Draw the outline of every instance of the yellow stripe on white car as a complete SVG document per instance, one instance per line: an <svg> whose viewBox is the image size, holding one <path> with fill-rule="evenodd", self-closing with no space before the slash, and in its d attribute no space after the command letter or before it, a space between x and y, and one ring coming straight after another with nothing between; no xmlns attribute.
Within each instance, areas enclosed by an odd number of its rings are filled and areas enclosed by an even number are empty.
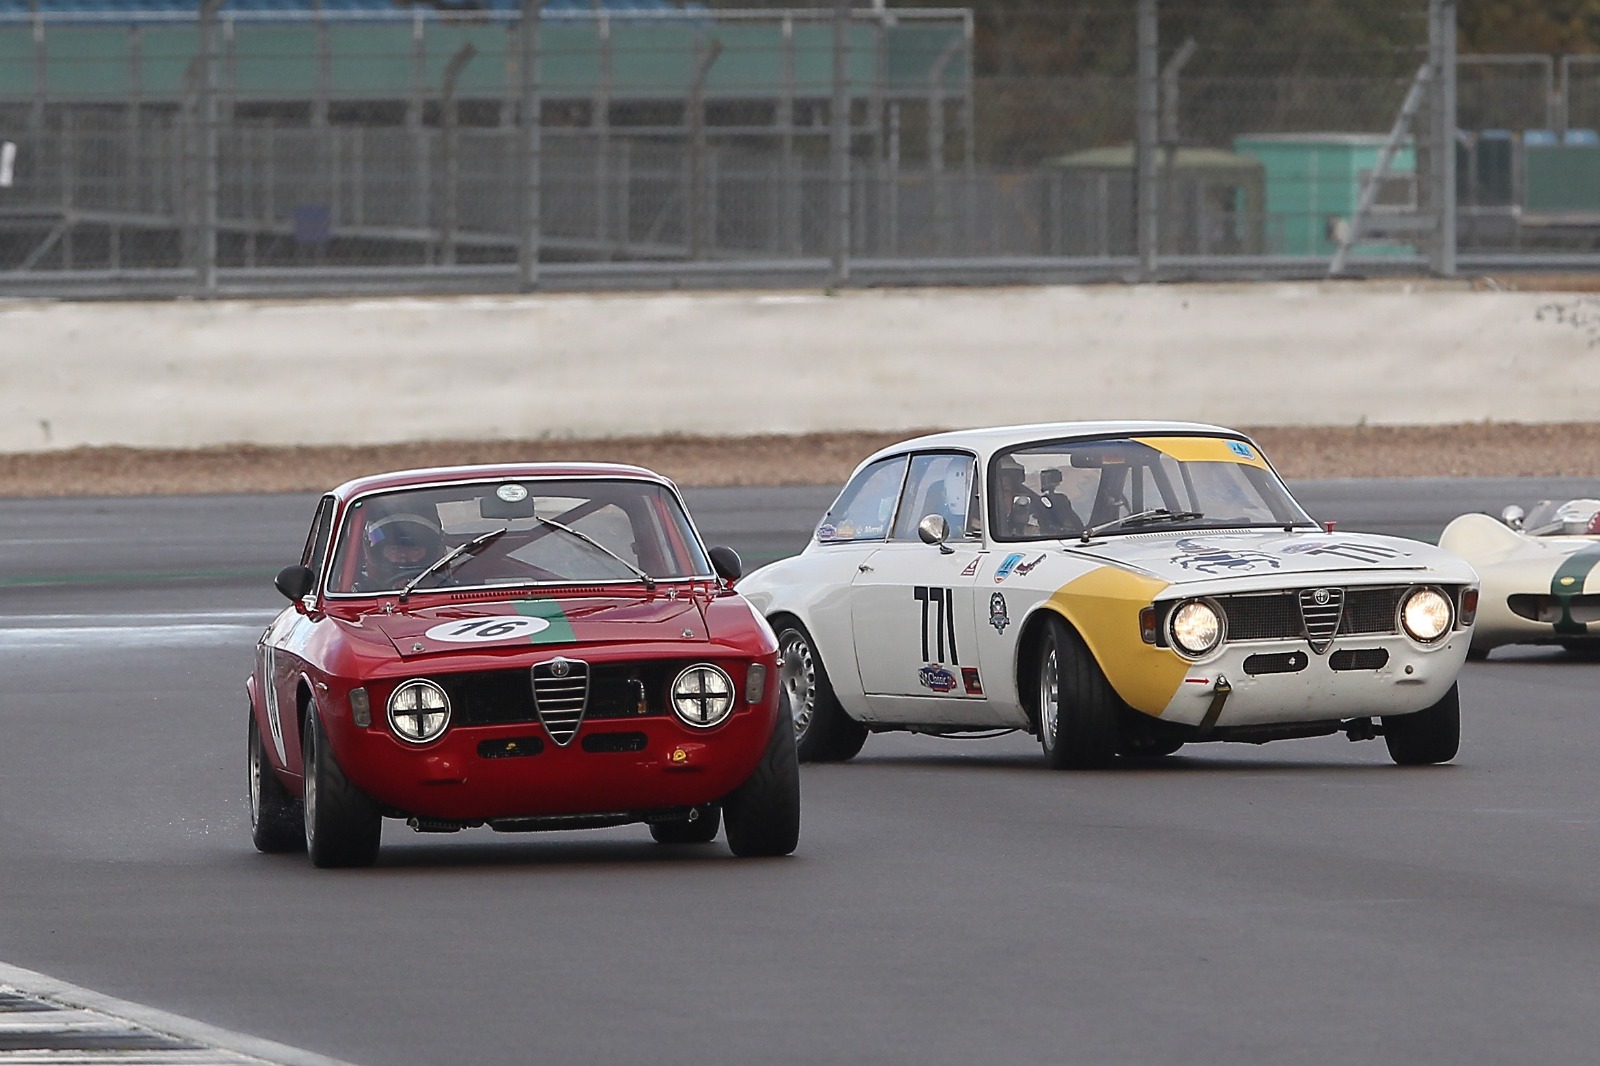
<svg viewBox="0 0 1600 1066"><path fill-rule="evenodd" d="M1046 604L1068 619L1084 639L1119 696L1134 709L1159 717L1169 705L1188 672L1190 664L1169 649L1145 644L1140 633L1140 611L1169 585L1165 581L1104 566L1080 576L1058 589Z"/></svg>

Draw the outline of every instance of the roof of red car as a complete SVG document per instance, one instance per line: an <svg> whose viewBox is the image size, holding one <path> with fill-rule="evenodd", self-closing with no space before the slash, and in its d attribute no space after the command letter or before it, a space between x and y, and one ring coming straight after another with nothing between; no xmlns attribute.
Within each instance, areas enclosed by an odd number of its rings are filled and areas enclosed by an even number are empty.
<svg viewBox="0 0 1600 1066"><path fill-rule="evenodd" d="M624 464L567 462L563 463L514 463L424 468L376 474L350 480L334 489L333 494L345 500L369 492L444 482L507 479L523 480L572 477L623 477L649 480L670 485L670 480L646 468Z"/></svg>

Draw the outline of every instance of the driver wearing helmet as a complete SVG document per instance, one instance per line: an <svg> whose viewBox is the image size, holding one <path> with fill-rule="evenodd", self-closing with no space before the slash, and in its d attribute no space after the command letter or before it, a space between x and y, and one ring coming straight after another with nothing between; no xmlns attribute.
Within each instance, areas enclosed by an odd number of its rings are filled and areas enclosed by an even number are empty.
<svg viewBox="0 0 1600 1066"><path fill-rule="evenodd" d="M370 524L363 534L364 556L364 585L368 591L397 589L416 577L441 556L443 548L443 537L438 526L417 514L401 512L389 515Z"/></svg>
<svg viewBox="0 0 1600 1066"><path fill-rule="evenodd" d="M1025 483L1025 472L1019 461L1009 455L1001 458L997 465L999 489L997 496L997 507L1001 520L1003 534L1009 536L1027 536L1029 523L1035 521L1040 511L1039 498Z"/></svg>
<svg viewBox="0 0 1600 1066"><path fill-rule="evenodd" d="M1041 534L1067 536L1079 535L1085 527L1066 494L1058 491L1063 479L1062 470L1055 468L1044 468L1039 474L1041 492L1038 498L1039 508L1036 514Z"/></svg>

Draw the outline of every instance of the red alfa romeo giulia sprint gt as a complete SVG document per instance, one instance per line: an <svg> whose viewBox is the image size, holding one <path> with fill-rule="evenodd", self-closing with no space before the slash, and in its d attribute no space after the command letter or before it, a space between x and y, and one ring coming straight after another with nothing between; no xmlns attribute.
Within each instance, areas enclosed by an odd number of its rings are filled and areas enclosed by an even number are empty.
<svg viewBox="0 0 1600 1066"><path fill-rule="evenodd" d="M275 585L291 602L261 637L249 681L249 800L253 843L264 853L305 849L317 866L364 866L376 860L384 817L400 819L422 833L486 826L506 831L600 827L643 822L662 843L708 843L724 825L729 848L738 856L788 855L799 841L799 782L790 714L776 678L777 648L772 630L730 586L740 573L739 557L730 548L705 549L673 484L646 469L606 464L525 464L408 471L352 480L321 499L299 563L280 571Z"/></svg>

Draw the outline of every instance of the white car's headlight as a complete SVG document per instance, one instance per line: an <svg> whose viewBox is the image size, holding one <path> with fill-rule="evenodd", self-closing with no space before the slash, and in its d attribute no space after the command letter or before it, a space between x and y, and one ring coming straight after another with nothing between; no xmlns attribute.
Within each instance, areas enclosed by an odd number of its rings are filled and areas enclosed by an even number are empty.
<svg viewBox="0 0 1600 1066"><path fill-rule="evenodd" d="M440 686L426 679L415 679L404 682L395 689L388 702L387 709L388 720L395 734L405 741L418 744L427 743L439 737L448 725L450 714L449 698Z"/></svg>
<svg viewBox="0 0 1600 1066"><path fill-rule="evenodd" d="M720 724L731 713L734 703L734 687L729 675L718 667L708 664L697 664L682 671L672 683L671 700L674 712L684 723L697 728L707 728Z"/></svg>
<svg viewBox="0 0 1600 1066"><path fill-rule="evenodd" d="M1169 634L1176 649L1186 656L1199 657L1209 653L1221 643L1224 633L1222 616L1214 605L1204 600L1190 600L1184 602L1174 609L1169 618Z"/></svg>
<svg viewBox="0 0 1600 1066"><path fill-rule="evenodd" d="M1406 595L1401 607L1401 622L1406 632L1414 639L1422 643L1433 643L1449 632L1452 622L1452 607L1449 599L1441 590L1431 587L1418 587Z"/></svg>

